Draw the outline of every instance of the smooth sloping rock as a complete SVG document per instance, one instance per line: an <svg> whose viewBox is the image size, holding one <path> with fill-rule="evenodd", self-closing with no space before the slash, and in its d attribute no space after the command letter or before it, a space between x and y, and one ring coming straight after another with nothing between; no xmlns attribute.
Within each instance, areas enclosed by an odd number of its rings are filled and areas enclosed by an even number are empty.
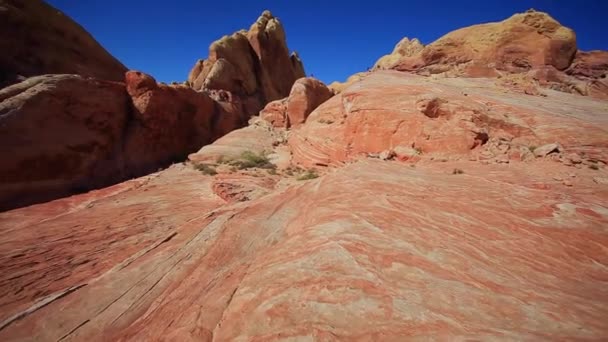
<svg viewBox="0 0 608 342"><path fill-rule="evenodd" d="M246 127L233 131L218 139L211 144L204 146L198 151L189 155L188 159L196 163L201 162L215 162L219 159L224 159L228 160L238 158L244 152L249 151L259 155L263 153L272 151L274 143L284 140L282 134L273 130L264 120L252 119L251 124Z"/></svg>
<svg viewBox="0 0 608 342"><path fill-rule="evenodd" d="M0 42L0 87L19 82L24 78L32 76L47 74L76 74L108 80L121 81L127 69L104 49L94 38L79 25L58 10L40 0L0 0L0 34L4 37Z"/></svg>
<svg viewBox="0 0 608 342"><path fill-rule="evenodd" d="M580 170L572 188L552 180L547 170L559 174L569 168L549 161L485 166L472 162L422 164L411 169L398 162L364 161L322 177L249 202L242 202L212 211L214 202L202 203L199 196L207 196L208 184L184 173L161 173L157 181L114 196L100 196L92 202L81 201L82 194L69 200L77 207L65 213L50 203L0 214L2 273L6 279L25 273L2 286L4 301L13 303L3 316L25 314L4 324L0 334L2 340L27 339L40 341L66 339L216 341L282 339L402 340L407 339L600 339L607 334L608 295L603 284L607 274L608 252L606 186L592 181L593 170ZM40 245L50 247L43 250L43 256L25 251ZM25 215L30 224L7 231ZM39 298L47 298L44 306L35 306ZM32 231L45 233L31 240ZM40 274L44 277L31 281L32 274ZM464 170L462 174L452 174L452 169ZM65 248L50 248L59 242Z"/></svg>
<svg viewBox="0 0 608 342"><path fill-rule="evenodd" d="M260 112L260 117L270 122L276 127L296 127L304 123L309 114L321 104L333 96L333 92L319 80L312 78L301 78L296 81L291 89L289 96L284 99L271 102Z"/></svg>

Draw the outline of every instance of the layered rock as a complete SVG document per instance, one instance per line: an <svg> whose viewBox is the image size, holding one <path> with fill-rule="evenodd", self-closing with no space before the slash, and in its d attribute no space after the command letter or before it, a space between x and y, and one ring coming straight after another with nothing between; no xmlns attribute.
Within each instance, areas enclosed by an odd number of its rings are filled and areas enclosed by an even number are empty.
<svg viewBox="0 0 608 342"><path fill-rule="evenodd" d="M103 191L69 198L0 214L0 271L3 307L0 330L1 340L142 340L219 341L285 339L403 340L480 339L602 339L608 332L604 318L608 313L608 296L603 287L608 263L607 208L608 185L592 181L601 171L580 168L573 179L571 168L551 161L484 166L472 161L420 163L411 168L401 163L368 159L330 173L319 179L300 183L251 201L223 204L226 185L238 180L203 175L182 165ZM240 184L262 187L262 177ZM571 178L574 186L565 186L557 177ZM209 193L217 187L219 196Z"/></svg>
<svg viewBox="0 0 608 342"><path fill-rule="evenodd" d="M184 160L188 154L246 123L247 118L243 116L243 104L225 99L216 101L206 94L195 91L189 87L158 85L152 77L139 72L127 72L125 83L102 81L75 75L51 75L39 76L0 90L0 148L5 156L0 163L0 210L47 200L103 186L154 171L173 162Z"/></svg>
<svg viewBox="0 0 608 342"><path fill-rule="evenodd" d="M95 39L78 24L53 7L40 0L23 1L19 0L0 0L0 35L6 38L0 40L0 88L20 81L27 77L46 74L76 74L110 80L118 81L122 80L126 68L103 48Z"/></svg>
<svg viewBox="0 0 608 342"><path fill-rule="evenodd" d="M268 121L275 127L286 127L284 128L296 127L304 123L309 114L320 105L333 96L333 92L319 80L312 78L301 78L294 83L289 95L287 98L270 102L260 113L260 117Z"/></svg>
<svg viewBox="0 0 608 342"><path fill-rule="evenodd" d="M375 65L374 69L392 69L417 73L425 75L434 74L441 74L452 77L506 77L514 73L523 73L526 77L526 82L538 83L537 73L549 71L559 75L560 80L552 83L544 82L541 77L540 85L554 89L602 98L608 96L608 86L604 78L608 70L605 52L597 51L586 53L577 50L575 33L569 28L562 25L546 13L530 10L524 13L516 14L501 22L476 25L460 29L449 33L432 43L424 47L415 40L410 41L406 38L399 43L392 54L382 57Z"/></svg>
<svg viewBox="0 0 608 342"><path fill-rule="evenodd" d="M438 158L465 157L491 139L506 139L515 149L519 146L537 146L558 141L567 149L596 155L592 146L608 147L602 115L605 111L605 104L600 101L577 99L575 96L547 91L546 97L527 96L514 92L509 88L497 86L492 79L431 78L393 71L379 71L373 73L323 104L311 113L303 127L291 133L289 143L293 151L293 160L305 166L324 165L338 165L369 153L378 153L400 147L411 147L426 155ZM604 162L608 161L608 155L594 156ZM580 104L573 108L572 103Z"/></svg>
<svg viewBox="0 0 608 342"><path fill-rule="evenodd" d="M251 27L248 31L243 30L222 38L210 45L208 58L204 60L199 60L192 69L188 78L189 85L197 91L224 90L248 103L245 111L250 115L256 114L268 102L287 96L295 80L304 76L303 64L296 53L290 55L287 47L285 33L279 19L273 16L269 11L265 11Z"/></svg>

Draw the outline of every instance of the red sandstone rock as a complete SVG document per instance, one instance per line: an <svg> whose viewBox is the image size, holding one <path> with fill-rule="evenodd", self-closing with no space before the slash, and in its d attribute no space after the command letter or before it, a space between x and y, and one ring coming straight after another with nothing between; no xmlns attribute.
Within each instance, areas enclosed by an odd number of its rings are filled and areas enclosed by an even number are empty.
<svg viewBox="0 0 608 342"><path fill-rule="evenodd" d="M152 77L136 71L126 73L126 84L88 79L75 75L48 75L31 78L23 82L0 90L0 148L5 156L0 163L0 210L30 204L96 188L154 171L173 162L185 160L186 156L227 133L246 124L248 117L243 109L243 103L229 99L215 101L206 94L195 91L189 87L158 85Z"/></svg>
<svg viewBox="0 0 608 342"><path fill-rule="evenodd" d="M273 101L267 104L260 112L260 117L268 122L275 127L288 127L288 117L286 113L287 109L287 102L289 99L288 97L283 99Z"/></svg>
<svg viewBox="0 0 608 342"><path fill-rule="evenodd" d="M530 10L525 13L517 14L501 22L476 25L451 32L425 47L415 40L403 39L392 54L380 58L373 69L392 69L413 72L423 75L441 74L451 77L483 77L487 78L502 77L502 85L509 85L515 90L531 95L543 95L534 84L534 80L539 81L541 86L556 90L604 99L608 97L608 84L605 78L608 71L608 51L593 51L589 52L577 51L575 34L572 30L561 25L547 14ZM520 74L525 76L515 81L508 76L512 74Z"/></svg>
<svg viewBox="0 0 608 342"><path fill-rule="evenodd" d="M0 148L2 157L0 161L0 210L55 198L95 187L105 186L122 178L122 165L121 156L116 154L128 123L126 105L129 99L123 85L90 79L75 75L47 75L30 78L23 82L0 90Z"/></svg>
<svg viewBox="0 0 608 342"><path fill-rule="evenodd" d="M287 103L286 113L288 118L288 127L296 127L305 122L309 114L320 105L333 96L332 92L320 81L313 78L303 78L296 81L291 89L291 91Z"/></svg>
<svg viewBox="0 0 608 342"><path fill-rule="evenodd" d="M184 164L100 190L0 214L0 340L91 340L260 341L271 340L600 340L608 335L608 294L604 287L608 274L608 168L608 146L605 102L547 90L546 97L524 95L529 75L509 76L506 83L488 79L452 79L379 71L357 80L314 110L302 125L286 132L258 118L189 156L193 163L210 163L246 152L272 152L273 159L308 166L331 165L317 169L320 179L293 179L292 168L269 172L254 169L206 175ZM19 154L5 166L42 151L62 157L57 165L37 157L35 167L46 171L59 164L62 171L55 184L84 169L107 149L127 153L109 156L137 169L208 136L214 137L241 125L256 101L223 88L198 94L188 87L159 85L148 75L130 71L125 85L66 75L35 78L0 91L0 147ZM561 71L546 65L530 72L548 85L564 85ZM219 57L213 65L198 62L192 76L210 66L209 75L238 74ZM221 77L204 79L224 87L246 86ZM469 71L484 77L493 69L471 63ZM589 93L591 83L572 83L568 89ZM289 103L275 103L275 120L290 118L276 113ZM32 182L28 168L23 168L23 185ZM33 129L40 122L50 131ZM292 108L309 107L307 100ZM95 154L80 146L94 146ZM560 148L542 145L557 142Z"/></svg>
<svg viewBox="0 0 608 342"><path fill-rule="evenodd" d="M40 0L0 0L0 34L3 38L0 43L0 87L19 82L21 78L46 74L77 74L109 80L121 81L126 70L124 66L112 56L87 32L79 25L58 10Z"/></svg>
<svg viewBox="0 0 608 342"><path fill-rule="evenodd" d="M420 50L418 54L412 54L393 64L397 70L416 70L427 67L433 73L446 71L461 64L470 64L488 66L501 70L512 71L530 70L530 68L550 65L560 70L568 68L576 52L576 40L574 32L570 29L561 25L546 13L533 11L517 14L501 22L476 25L460 29L449 33Z"/></svg>
<svg viewBox="0 0 608 342"><path fill-rule="evenodd" d="M206 176L171 169L109 194L83 195L0 214L1 230L0 259L4 307L0 339L147 340L161 339L219 341L287 338L393 340L413 338L432 339L569 339L600 339L608 333L604 318L608 313L608 296L602 287L608 263L608 237L602 228L608 224L606 202L608 187L592 180L597 171L582 168L571 187L550 179L572 168L546 161L485 166L475 162L418 163L414 169L397 162L368 160L340 169L328 175L254 200L218 208Z"/></svg>
<svg viewBox="0 0 608 342"><path fill-rule="evenodd" d="M287 96L295 80L304 76L304 70L300 59L296 53L289 55L284 30L279 20L268 11L264 12L252 26L249 31L242 30L229 36L225 36L211 44L209 48L209 57L205 60L198 60L190 72L187 83L196 90L224 90L234 94L250 104L243 109L250 116L256 114L263 108L264 104ZM247 99L259 99L253 102Z"/></svg>
<svg viewBox="0 0 608 342"><path fill-rule="evenodd" d="M588 52L578 51L571 65L566 71L567 74L575 76L597 79L607 77L608 71L608 51L601 51L597 50Z"/></svg>
<svg viewBox="0 0 608 342"><path fill-rule="evenodd" d="M337 165L356 158L361 154L378 153L400 145L414 147L425 155L457 155L464 156L492 138L508 138L513 147L526 146L540 146L548 143L559 142L567 151L584 150L594 154L592 146L607 146L606 133L600 127L603 122L600 114L606 110L604 102L574 97L568 94L551 93L546 97L532 97L510 92L495 86L491 80L477 79L434 79L398 72L379 71L374 73L326 102L313 111L302 128L291 133L289 140L295 162L305 166L324 165ZM602 149L600 160L608 159Z"/></svg>
<svg viewBox="0 0 608 342"><path fill-rule="evenodd" d="M332 91L327 88L321 81L313 78L301 78L296 81L293 86L288 97L284 99L271 102L260 112L260 117L268 121L276 127L284 127L286 128L299 126L303 123L311 112L321 104L333 96Z"/></svg>
<svg viewBox="0 0 608 342"><path fill-rule="evenodd" d="M243 123L236 123L231 127L224 128L220 133L215 126L214 121L220 121L219 113L215 112L214 101L204 93L199 93L187 87L159 86L153 78L140 72L131 71L126 74L126 88L132 100L132 108L133 122L131 123L130 134L126 137L124 151L126 161L130 168L137 170L141 173L157 170L159 164L164 164L183 159L188 153L197 149L233 129L240 127Z"/></svg>

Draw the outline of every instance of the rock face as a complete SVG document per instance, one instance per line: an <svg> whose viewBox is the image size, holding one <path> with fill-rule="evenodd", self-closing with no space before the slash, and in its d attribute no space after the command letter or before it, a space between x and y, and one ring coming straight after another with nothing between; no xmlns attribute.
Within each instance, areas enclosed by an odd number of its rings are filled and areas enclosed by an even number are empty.
<svg viewBox="0 0 608 342"><path fill-rule="evenodd" d="M373 68L376 69L387 69L405 57L410 57L415 55L419 53L423 50L424 46L419 40L415 38L411 40L409 38L405 37L396 45L392 53L384 56L379 59L375 64Z"/></svg>
<svg viewBox="0 0 608 342"><path fill-rule="evenodd" d="M260 113L260 117L268 121L276 127L295 127L303 124L310 113L321 104L333 96L332 91L319 80L312 78L301 78L294 83L289 95L287 98L270 102Z"/></svg>
<svg viewBox="0 0 608 342"><path fill-rule="evenodd" d="M578 100L572 94L548 93L547 97L524 96L497 85L490 79L431 78L393 71L379 71L373 73L323 104L310 114L305 126L292 132L289 143L293 151L294 160L305 166L339 164L357 158L362 154L376 153L402 146L415 148L424 154L442 157L467 154L492 139L504 139L514 146L540 146L558 141L565 149L594 153L592 146L608 146L607 133L604 127L606 107L604 101ZM608 155L596 156L604 162L608 161ZM580 107L571 107L571 103L580 103Z"/></svg>
<svg viewBox="0 0 608 342"><path fill-rule="evenodd" d="M226 99L215 101L206 94L195 91L189 87L158 85L153 78L140 72L133 71L126 73L125 83L102 81L75 75L48 75L29 78L25 81L0 90L0 148L4 157L0 163L0 211L108 185L125 179L154 171L173 162L184 160L188 154L246 123L241 104Z"/></svg>
<svg viewBox="0 0 608 342"><path fill-rule="evenodd" d="M116 174L121 172L121 161L115 150L120 149L127 123L126 105L129 97L121 84L84 78L76 75L44 75L30 78L23 82L0 90L0 149L4 157L0 162L0 210L63 196L92 187L107 185L109 180L117 180Z"/></svg>
<svg viewBox="0 0 608 342"><path fill-rule="evenodd" d="M416 40L411 41L406 38L399 43L392 54L383 57L375 64L374 69L393 69L426 75L437 74L454 77L509 77L510 74L517 73L525 75L527 83L536 84L553 89L601 98L608 97L608 85L604 78L608 71L605 51L583 52L577 50L575 33L545 13L530 10L525 13L516 14L501 22L476 25L451 32L432 43L424 47ZM553 73L559 79L549 83L537 74Z"/></svg>
<svg viewBox="0 0 608 342"><path fill-rule="evenodd" d="M247 103L246 112L251 115L256 114L267 103L287 96L295 80L304 76L304 69L300 59L296 53L290 55L287 47L285 33L279 19L273 16L269 11L265 11L251 27L248 31L243 30L222 38L210 45L208 59L198 61L189 73L188 82L194 90L223 90Z"/></svg>
<svg viewBox="0 0 608 342"><path fill-rule="evenodd" d="M20 81L27 77L45 74L75 74L94 77L101 79L118 81L122 80L126 68L112 56L88 33L79 25L56 9L40 0L0 0L0 35L6 38L0 40L0 88Z"/></svg>
<svg viewBox="0 0 608 342"><path fill-rule="evenodd" d="M449 33L415 53L406 56L391 66L399 70L416 70L422 68L427 68L433 72L463 64L492 68L508 71L526 71L534 67L550 65L559 70L564 70L569 66L577 51L575 33L570 29L563 26L545 13L533 11L529 11L525 13L517 14L501 22L476 25L460 29Z"/></svg>
<svg viewBox="0 0 608 342"><path fill-rule="evenodd" d="M189 86L161 86L150 76L134 71L124 73L124 67L114 59L78 25L51 7L39 1L24 2L0 1L1 29L24 39L2 40L8 52L0 56L2 71L0 83L12 83L17 76L67 72L81 75L48 75L31 78L0 91L0 147L7 157L0 164L0 211L108 185L125 179L154 171L173 162L184 160L186 156L227 133L241 127L269 101L286 96L295 80L304 74L301 62L296 54L289 55L282 26L277 18L266 11L250 29L222 38L211 45L208 59L197 63L191 72ZM294 101L294 121L301 122L322 97L320 86L311 81L305 81L301 96L311 97ZM314 87L313 93L308 95L308 87ZM105 81L99 79L123 81L124 83Z"/></svg>

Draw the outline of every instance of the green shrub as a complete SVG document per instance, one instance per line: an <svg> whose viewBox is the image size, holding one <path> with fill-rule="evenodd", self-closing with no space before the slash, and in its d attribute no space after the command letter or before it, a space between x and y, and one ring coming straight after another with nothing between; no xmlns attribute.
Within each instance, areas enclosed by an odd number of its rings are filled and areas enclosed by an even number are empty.
<svg viewBox="0 0 608 342"><path fill-rule="evenodd" d="M206 164L202 163L198 164L195 164L194 167L197 170L206 175L216 175L217 173L217 171L212 167Z"/></svg>
<svg viewBox="0 0 608 342"><path fill-rule="evenodd" d="M296 178L300 181L303 180L307 180L314 179L319 177L315 170L309 169L303 174Z"/></svg>
<svg viewBox="0 0 608 342"><path fill-rule="evenodd" d="M230 162L230 164L242 170L245 169L254 168L273 169L277 167L270 162L267 156L264 152L257 154L251 151L244 151L241 155L239 159Z"/></svg>

